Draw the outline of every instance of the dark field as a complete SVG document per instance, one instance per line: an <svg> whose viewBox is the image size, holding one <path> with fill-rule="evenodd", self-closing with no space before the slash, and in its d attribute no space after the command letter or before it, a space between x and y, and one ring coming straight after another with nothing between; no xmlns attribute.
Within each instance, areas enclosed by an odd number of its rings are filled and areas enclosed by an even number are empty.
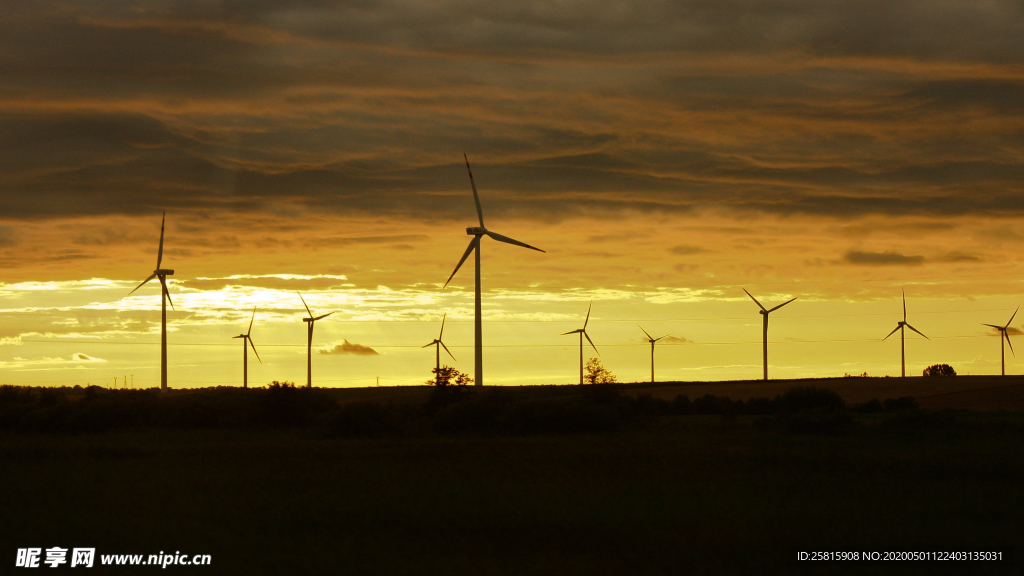
<svg viewBox="0 0 1024 576"><path fill-rule="evenodd" d="M862 413L850 409L844 426L815 433L794 433L771 416L661 415L627 419L603 433L443 433L417 428L382 438L329 438L322 427L219 426L195 430L128 426L97 433L0 433L0 536L10 568L17 547L97 547L97 554L211 553L211 567L168 566L168 572L216 574L756 574L1021 573L1016 559L997 564L910 563L796 564L796 550L848 550L1001 551L1010 556L1024 539L1022 481L1024 477L1024 418L1021 414L917 411ZM97 567L86 573L143 573L159 568Z"/></svg>

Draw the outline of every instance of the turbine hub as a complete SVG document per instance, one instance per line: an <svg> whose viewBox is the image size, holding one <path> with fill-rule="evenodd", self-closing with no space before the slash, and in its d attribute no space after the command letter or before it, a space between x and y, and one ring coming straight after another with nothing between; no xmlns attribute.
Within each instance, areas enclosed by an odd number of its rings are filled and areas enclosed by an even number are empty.
<svg viewBox="0 0 1024 576"><path fill-rule="evenodd" d="M467 235L471 235L480 236L486 234L487 230L483 227L467 227L466 230Z"/></svg>

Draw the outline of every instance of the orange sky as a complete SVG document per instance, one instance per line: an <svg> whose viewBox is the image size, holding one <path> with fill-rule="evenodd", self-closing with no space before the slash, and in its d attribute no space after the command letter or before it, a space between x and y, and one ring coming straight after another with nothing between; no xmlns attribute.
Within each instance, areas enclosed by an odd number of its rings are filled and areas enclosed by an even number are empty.
<svg viewBox="0 0 1024 576"><path fill-rule="evenodd" d="M488 228L547 250L543 254L484 240L483 261L487 383L571 383L579 369L576 337L558 335L578 327L593 299L590 332L607 367L625 382L649 378L650 357L637 322L654 335L675 333L657 349L658 379L728 379L760 376L760 318L744 287L768 305L799 299L771 316L771 374L777 377L899 374L899 342L878 342L901 318L900 290L906 288L910 323L933 339L908 339L908 374L940 361L974 374L999 373L999 340L981 323L1004 324L1018 305L1024 163L1024 14L1016 3L795 3L784 12L751 2L614 7L598 2L493 6L442 2L156 4L112 1L85 5L55 2L16 6L1 24L0 149L0 296L0 381L21 384L107 383L134 374L137 388L159 382L159 291L151 286L126 296L154 268L161 211L168 210L165 266L173 268L169 379L175 388L240 382L239 334L257 305L253 338L264 364L250 356L250 383L306 379L300 289L316 313L336 312L315 327L314 381L333 386L421 383L430 376L434 351L418 348L436 337L442 313L449 316L444 338L463 371L472 372L472 262L441 289L465 248L476 215L461 153L470 154ZM346 341L372 348L378 354L326 354ZM1024 371L1007 349L1007 372Z"/></svg>

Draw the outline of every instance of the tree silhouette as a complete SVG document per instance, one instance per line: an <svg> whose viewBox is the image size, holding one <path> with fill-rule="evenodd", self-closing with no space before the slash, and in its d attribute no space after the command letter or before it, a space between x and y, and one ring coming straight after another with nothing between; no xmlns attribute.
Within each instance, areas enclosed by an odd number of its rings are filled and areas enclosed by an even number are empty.
<svg viewBox="0 0 1024 576"><path fill-rule="evenodd" d="M461 372L451 366L443 365L439 369L435 368L431 370L431 374L435 374L435 378L432 378L425 383L428 385L435 385L439 387L456 386L465 386L473 383L475 381L469 375Z"/></svg>
<svg viewBox="0 0 1024 576"><path fill-rule="evenodd" d="M585 371L584 382L590 384L608 384L617 382L617 378L603 366L600 358L589 358L586 364Z"/></svg>
<svg viewBox="0 0 1024 576"><path fill-rule="evenodd" d="M949 364L937 364L927 367L923 372L923 376L928 377L957 376L955 371Z"/></svg>

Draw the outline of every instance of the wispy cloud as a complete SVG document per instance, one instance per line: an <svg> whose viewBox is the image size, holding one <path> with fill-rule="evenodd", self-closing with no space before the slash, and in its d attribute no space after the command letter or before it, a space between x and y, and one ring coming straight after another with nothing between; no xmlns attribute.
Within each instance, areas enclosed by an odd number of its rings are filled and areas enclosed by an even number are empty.
<svg viewBox="0 0 1024 576"><path fill-rule="evenodd" d="M325 348L319 350L319 354L338 355L356 355L365 356L380 355L377 351L370 347L355 343L351 343L346 339L341 343L337 343Z"/></svg>
<svg viewBox="0 0 1024 576"><path fill-rule="evenodd" d="M904 266L917 266L923 264L925 260L924 256L916 255L909 256L893 251L878 252L850 251L843 257L846 263L858 265L881 266L901 265Z"/></svg>

